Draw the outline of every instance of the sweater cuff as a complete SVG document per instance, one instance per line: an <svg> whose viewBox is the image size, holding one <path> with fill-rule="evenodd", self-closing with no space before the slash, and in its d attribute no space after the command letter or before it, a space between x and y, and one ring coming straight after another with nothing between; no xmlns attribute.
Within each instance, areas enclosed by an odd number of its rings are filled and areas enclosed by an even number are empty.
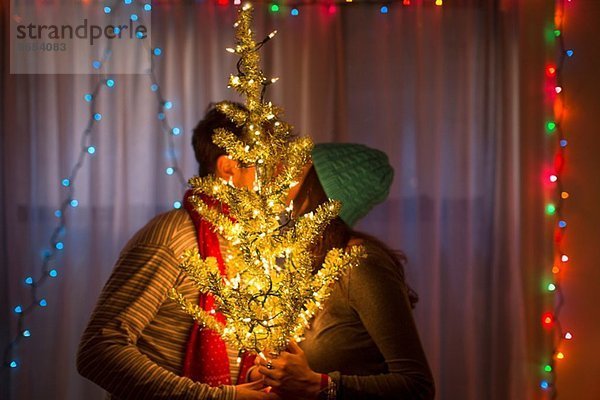
<svg viewBox="0 0 600 400"><path fill-rule="evenodd" d="M332 378L331 374L321 374L322 379L321 382L321 388L316 399L321 400L338 400L338 383Z"/></svg>
<svg viewBox="0 0 600 400"><path fill-rule="evenodd" d="M335 386L335 399L342 399L343 395L342 378L341 372L335 371L328 374L331 380Z"/></svg>
<svg viewBox="0 0 600 400"><path fill-rule="evenodd" d="M229 385L224 385L220 387L222 390L222 394L219 398L219 400L235 400L236 395L236 391L235 386Z"/></svg>

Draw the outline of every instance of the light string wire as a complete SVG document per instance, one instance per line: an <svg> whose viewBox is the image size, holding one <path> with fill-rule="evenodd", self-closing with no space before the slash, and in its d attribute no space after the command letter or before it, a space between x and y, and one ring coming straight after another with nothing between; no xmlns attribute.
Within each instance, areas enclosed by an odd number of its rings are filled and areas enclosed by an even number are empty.
<svg viewBox="0 0 600 400"><path fill-rule="evenodd" d="M70 209L77 207L79 203L75 196L75 181L80 170L84 165L86 158L96 153L96 148L93 144L92 136L95 126L104 117L97 110L96 101L102 90L114 88L115 82L108 73L99 73L92 92L84 94L84 100L89 103L89 110L90 114L87 124L80 137L80 151L76 162L71 169L69 175L61 181L61 186L67 190L64 200L54 214L58 222L49 239L50 248L44 251L38 277L29 276L24 279L25 283L29 288L29 303L25 305L19 304L13 307L13 311L17 315L16 332L5 348L3 354L3 366L14 369L21 365L16 354L18 345L25 339L30 337L32 333L26 326L26 318L36 310L48 306L47 300L39 296L38 289L50 278L58 277L58 272L52 265L56 258L59 251L64 250L64 243L61 239L65 234L67 223L67 214ZM168 135L168 154L170 165L166 170L167 175L175 175L184 188L187 185L178 162L174 137L182 134L182 128L171 126L165 112L173 107L172 103L163 97L154 69L155 63L154 57L162 54L162 50L158 48L152 49L148 41L139 41L146 46L151 60L151 67L148 72L151 82L151 90L155 92L158 104L158 114L161 130ZM101 59L92 61L93 68L100 71L109 60L112 54L112 42L109 40ZM103 10L109 16L112 23L115 8L127 5L131 5L134 1L127 0L105 3ZM151 3L137 2L144 11L150 12L152 8ZM173 208L181 208L180 201L174 201ZM136 20L140 17L135 13L130 16Z"/></svg>
<svg viewBox="0 0 600 400"><path fill-rule="evenodd" d="M115 82L104 74L96 74L97 79L92 92L84 95L85 101L89 103L89 110L90 114L86 127L81 134L79 155L76 162L72 167L68 176L61 181L61 185L67 192L60 206L54 213L55 217L59 220L49 239L50 248L44 251L39 274L37 278L30 276L26 277L24 281L29 287L29 302L26 306L19 304L12 309L17 316L17 328L15 334L4 350L3 359L3 366L16 369L20 364L15 354L17 345L23 340L31 336L31 331L25 327L25 318L39 308L46 307L48 304L45 298L39 298L38 290L48 279L58 277L58 271L51 266L59 251L64 250L64 243L61 239L65 234L67 223L67 214L70 209L77 207L79 203L75 196L75 180L87 157L95 154L96 150L92 143L92 134L96 125L102 118L102 114L97 112L96 101L103 88L113 86ZM101 60L94 60L92 64L94 69L101 69L112 55L110 41L104 52Z"/></svg>
<svg viewBox="0 0 600 400"><path fill-rule="evenodd" d="M567 2L572 0L555 0L554 33L557 44L556 64L548 66L546 74L554 81L552 95L554 100L553 107L554 120L549 122L546 127L546 132L554 136L557 142L553 163L553 171L549 178L550 182L555 185L553 189L553 196L556 200L546 206L546 212L553 217L554 224L553 233L553 264L552 271L553 281L547 285L547 290L554 294L552 311L544 314L543 319L544 325L550 328L552 336L552 348L544 366L544 371L548 375L539 383L542 389L548 391L551 399L558 399L556 363L566 357L561 350L563 341L572 339L573 335L569 332L564 330L560 319L560 315L565 303L565 297L562 288L563 270L570 257L564 252L563 243L567 227L567 223L564 217L564 206L566 201L570 196L566 190L562 179L565 161L566 148L568 144L563 124L566 107L565 98L565 90L563 84L563 75L566 61L575 53L565 46L564 29L564 16Z"/></svg>
<svg viewBox="0 0 600 400"><path fill-rule="evenodd" d="M255 0L253 4L267 4L271 13L279 13L284 10L289 10L290 15L297 16L300 14L300 8L311 6L322 6L326 8L330 14L336 13L338 7L345 7L357 4L365 4L373 6L379 6L381 14L387 14L393 5L398 4L404 7L420 5L425 6L442 6L449 0L376 0L372 1L358 0L307 0L291 1ZM225 7L230 5L230 0L215 0L217 5ZM242 0L234 0L233 5L240 5ZM170 1L173 3L178 1Z"/></svg>
<svg viewBox="0 0 600 400"><path fill-rule="evenodd" d="M174 137L179 136L182 132L181 128L171 125L166 111L173 109L173 102L166 99L163 95L162 88L156 75L155 67L157 58L163 55L163 49L159 47L152 48L148 41L144 41L143 46L147 48L147 53L150 57L150 67L148 74L151 81L150 90L155 93L157 104L157 116L160 122L161 129L167 136L168 155L171 165L165 169L167 175L175 175L182 186L187 188L187 182L179 165ZM174 201L173 208L181 208L181 201ZM151 11L151 7L147 11ZM147 7L147 4L143 7Z"/></svg>

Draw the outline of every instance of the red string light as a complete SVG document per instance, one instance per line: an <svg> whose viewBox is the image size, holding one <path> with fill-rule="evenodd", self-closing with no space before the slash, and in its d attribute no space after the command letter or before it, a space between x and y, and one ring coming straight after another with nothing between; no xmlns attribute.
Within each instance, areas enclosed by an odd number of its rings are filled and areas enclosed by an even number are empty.
<svg viewBox="0 0 600 400"><path fill-rule="evenodd" d="M554 317L552 313L551 312L547 312L543 314L543 316L542 321L545 327L551 327L554 321Z"/></svg>

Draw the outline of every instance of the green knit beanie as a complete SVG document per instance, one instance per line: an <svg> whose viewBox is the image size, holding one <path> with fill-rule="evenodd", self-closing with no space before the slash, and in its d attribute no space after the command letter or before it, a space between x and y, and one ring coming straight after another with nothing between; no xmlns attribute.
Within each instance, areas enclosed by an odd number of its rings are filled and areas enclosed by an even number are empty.
<svg viewBox="0 0 600 400"><path fill-rule="evenodd" d="M312 154L313 164L320 182L329 198L341 201L342 207L339 217L351 227L364 216L376 205L382 202L387 198L393 178L394 171L389 163L387 155L381 151L359 144L331 143L315 144Z"/></svg>

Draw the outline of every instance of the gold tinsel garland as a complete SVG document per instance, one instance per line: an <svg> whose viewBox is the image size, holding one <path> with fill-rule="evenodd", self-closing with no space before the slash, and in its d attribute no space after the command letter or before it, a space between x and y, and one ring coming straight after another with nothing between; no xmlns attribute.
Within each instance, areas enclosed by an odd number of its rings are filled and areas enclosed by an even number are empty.
<svg viewBox="0 0 600 400"><path fill-rule="evenodd" d="M214 226L217 233L231 243L226 258L226 276L221 275L215 258L202 259L195 248L185 252L181 266L201 292L211 294L215 299L215 310L204 311L173 288L168 295L206 328L215 330L235 349L257 351L282 351L290 338L300 340L305 329L313 316L330 294L335 282L346 269L356 265L365 254L363 247L353 247L348 251L334 249L327 254L324 265L313 275L313 257L309 249L323 233L326 226L339 212L340 202L330 201L320 206L314 211L299 217L292 216L293 205L285 204L290 187L295 186L304 166L309 162L313 144L309 138L295 138L291 133L293 128L281 119L282 109L262 100L266 87L277 80L265 78L260 66L259 48L276 34L271 32L261 43L255 42L252 30L252 6L246 3L239 11L239 17L234 25L237 39L236 47L226 50L240 56L237 75L230 75L229 85L246 98L246 111L229 102L221 102L216 106L244 131L241 139L224 129L217 129L213 136L214 143L224 148L228 156L244 165L256 167L256 177L253 189L237 188L232 183L213 176L192 178L189 182L194 192L191 201L203 218ZM205 204L200 197L202 193L228 205L230 214L225 215ZM213 316L218 311L226 317L228 323L221 325Z"/></svg>

